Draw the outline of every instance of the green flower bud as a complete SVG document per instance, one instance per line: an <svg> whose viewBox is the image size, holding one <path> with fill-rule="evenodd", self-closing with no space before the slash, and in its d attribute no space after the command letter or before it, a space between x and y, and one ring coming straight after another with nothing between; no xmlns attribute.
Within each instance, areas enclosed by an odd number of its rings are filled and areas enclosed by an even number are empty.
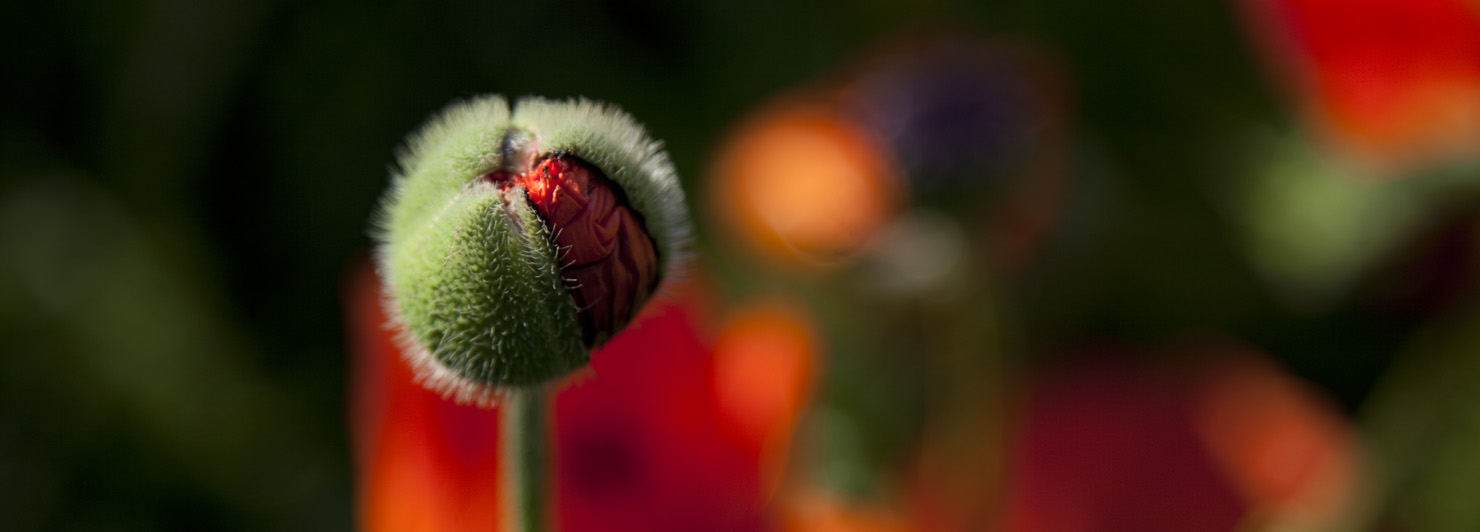
<svg viewBox="0 0 1480 532"><path fill-rule="evenodd" d="M683 196L668 156L630 116L616 108L584 100L559 102L536 98L521 99L512 110L500 96L486 96L448 106L409 137L377 224L378 264L386 286L385 303L400 334L405 355L426 386L458 401L490 406L503 389L540 385L585 367L593 350L620 331L678 265L690 232Z"/></svg>

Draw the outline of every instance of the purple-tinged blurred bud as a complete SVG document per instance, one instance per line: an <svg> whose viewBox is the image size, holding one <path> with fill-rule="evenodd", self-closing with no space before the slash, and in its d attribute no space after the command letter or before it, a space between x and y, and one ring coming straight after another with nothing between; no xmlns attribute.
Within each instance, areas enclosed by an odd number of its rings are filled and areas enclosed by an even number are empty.
<svg viewBox="0 0 1480 532"><path fill-rule="evenodd" d="M926 192L936 187L992 180L1021 169L1061 135L1063 119L1062 85L1048 63L1025 48L992 43L963 36L924 39L895 46L865 62L843 86L842 98L849 111L888 143L918 189Z"/></svg>

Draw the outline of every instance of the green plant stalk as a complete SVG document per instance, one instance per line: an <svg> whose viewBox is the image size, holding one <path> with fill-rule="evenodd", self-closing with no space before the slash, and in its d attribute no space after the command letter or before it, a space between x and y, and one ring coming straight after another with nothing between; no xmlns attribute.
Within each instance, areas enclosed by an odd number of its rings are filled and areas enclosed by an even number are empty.
<svg viewBox="0 0 1480 532"><path fill-rule="evenodd" d="M549 505L546 499L549 492L547 459L549 420L548 391L542 386L509 390L503 403L501 439L504 449L501 469L507 495L509 501L506 530L521 532L544 532L554 529L547 518Z"/></svg>

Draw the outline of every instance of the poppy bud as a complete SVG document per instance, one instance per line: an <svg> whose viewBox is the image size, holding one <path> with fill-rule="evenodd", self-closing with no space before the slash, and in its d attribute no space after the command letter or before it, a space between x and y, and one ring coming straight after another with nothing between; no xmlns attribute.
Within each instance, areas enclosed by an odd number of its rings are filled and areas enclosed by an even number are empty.
<svg viewBox="0 0 1480 532"><path fill-rule="evenodd" d="M400 334L404 354L426 386L458 401L490 405L503 388L535 386L574 372L588 363L591 350L603 344L627 324L676 266L689 232L682 192L668 157L629 115L612 107L583 100L559 102L535 98L522 99L511 109L502 97L487 96L450 106L409 137L379 220L379 266L387 282L385 303Z"/></svg>

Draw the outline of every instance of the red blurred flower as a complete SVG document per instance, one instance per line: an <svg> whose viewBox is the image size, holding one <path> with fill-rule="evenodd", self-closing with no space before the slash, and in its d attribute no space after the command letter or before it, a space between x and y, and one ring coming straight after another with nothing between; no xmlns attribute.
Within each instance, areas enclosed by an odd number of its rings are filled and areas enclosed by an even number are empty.
<svg viewBox="0 0 1480 532"><path fill-rule="evenodd" d="M1316 127L1343 149L1382 170L1403 170L1457 156L1476 156L1480 142L1480 6L1469 0L1241 0L1254 38Z"/></svg>
<svg viewBox="0 0 1480 532"><path fill-rule="evenodd" d="M758 470L760 457L726 436L720 427L729 414L714 404L714 363L703 331L700 300L692 292L676 300L654 300L624 332L593 354L592 371L555 396L554 496L558 526L566 531L768 530L764 515ZM501 503L497 411L455 405L420 387L401 359L381 313L379 284L368 268L360 268L347 286L346 308L352 362L352 418L358 483L359 522L364 530L406 531L497 530Z"/></svg>
<svg viewBox="0 0 1480 532"><path fill-rule="evenodd" d="M1216 345L1196 347L1207 361L1196 367L1148 367L1125 362L1088 364L1050 376L1034 387L1023 415L1009 482L1008 531L1097 532L1220 532L1272 524L1329 525L1349 499L1356 472L1355 434L1342 416L1310 390L1260 357L1239 349Z"/></svg>
<svg viewBox="0 0 1480 532"><path fill-rule="evenodd" d="M1222 354L1199 375L1194 406L1195 423L1210 453L1254 513L1248 519L1261 522L1294 520L1307 525L1329 524L1340 517L1352 499L1357 479L1358 449L1352 428L1328 401L1263 358L1237 352Z"/></svg>

